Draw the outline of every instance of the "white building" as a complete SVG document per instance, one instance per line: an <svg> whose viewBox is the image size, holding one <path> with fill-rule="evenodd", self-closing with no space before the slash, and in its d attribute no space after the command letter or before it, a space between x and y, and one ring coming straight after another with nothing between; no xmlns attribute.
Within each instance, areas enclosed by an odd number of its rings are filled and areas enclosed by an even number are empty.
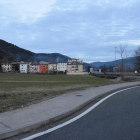
<svg viewBox="0 0 140 140"><path fill-rule="evenodd" d="M65 72L67 69L67 63L57 63L57 71L60 72Z"/></svg>
<svg viewBox="0 0 140 140"><path fill-rule="evenodd" d="M2 65L1 63L2 71L5 72L11 72L11 64L7 63L3 63Z"/></svg>
<svg viewBox="0 0 140 140"><path fill-rule="evenodd" d="M23 62L25 63L21 63L20 66L20 73L28 73L29 72L29 68L30 62Z"/></svg>
<svg viewBox="0 0 140 140"><path fill-rule="evenodd" d="M93 73L93 68L90 68L90 73Z"/></svg>

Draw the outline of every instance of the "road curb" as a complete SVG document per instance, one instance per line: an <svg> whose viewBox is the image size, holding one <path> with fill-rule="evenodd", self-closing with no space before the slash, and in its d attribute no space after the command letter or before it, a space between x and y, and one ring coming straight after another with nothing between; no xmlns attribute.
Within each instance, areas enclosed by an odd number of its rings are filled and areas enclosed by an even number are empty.
<svg viewBox="0 0 140 140"><path fill-rule="evenodd" d="M135 84L137 85L130 86L120 87L122 88L117 88L113 90L111 90L107 92L101 94L95 97L79 106L74 109L70 111L55 117L48 120L43 120L34 124L30 124L29 126L23 126L22 128L18 128L11 130L13 131L8 131L2 134L0 134L0 139L4 139L14 136L27 132L33 129L36 129L42 126L52 124L50 123L54 123L63 119L75 113L83 108L92 102L101 97L112 93L112 92L116 92L116 91L132 87L140 86L140 84Z"/></svg>

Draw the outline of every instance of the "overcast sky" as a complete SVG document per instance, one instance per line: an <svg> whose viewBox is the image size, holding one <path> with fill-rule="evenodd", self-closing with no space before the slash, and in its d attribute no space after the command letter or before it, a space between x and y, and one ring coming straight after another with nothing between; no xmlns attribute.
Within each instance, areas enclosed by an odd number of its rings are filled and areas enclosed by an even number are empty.
<svg viewBox="0 0 140 140"><path fill-rule="evenodd" d="M129 56L132 56L134 50L140 46L140 0L0 0L0 38L10 43L12 43L22 48L27 49L36 53L60 53L68 56L74 58L78 58L86 62L105 61L113 61L115 58L115 47L119 48L120 44L127 45L126 51ZM117 60L121 57L117 52Z"/></svg>

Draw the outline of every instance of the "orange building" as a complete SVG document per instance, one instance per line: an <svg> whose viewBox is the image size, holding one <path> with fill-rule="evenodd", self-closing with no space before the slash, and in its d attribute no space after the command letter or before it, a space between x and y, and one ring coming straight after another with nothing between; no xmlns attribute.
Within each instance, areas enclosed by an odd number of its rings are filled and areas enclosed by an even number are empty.
<svg viewBox="0 0 140 140"><path fill-rule="evenodd" d="M39 73L48 73L48 64L39 64Z"/></svg>

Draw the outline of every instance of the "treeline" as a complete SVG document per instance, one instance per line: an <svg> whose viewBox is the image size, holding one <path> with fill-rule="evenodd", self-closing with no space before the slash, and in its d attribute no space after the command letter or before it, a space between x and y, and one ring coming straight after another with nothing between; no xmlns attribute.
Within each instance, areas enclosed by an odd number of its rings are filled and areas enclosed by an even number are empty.
<svg viewBox="0 0 140 140"><path fill-rule="evenodd" d="M3 63L16 61L16 58L9 52L4 51L0 49L0 63Z"/></svg>
<svg viewBox="0 0 140 140"><path fill-rule="evenodd" d="M116 72L122 72L120 71L129 72L135 72L133 71L137 70L135 66L133 67L127 66L129 65L124 65L123 67L120 65L118 65L117 69L116 67ZM102 71L103 72L114 72L115 70L115 66L109 66L103 65L99 67Z"/></svg>

